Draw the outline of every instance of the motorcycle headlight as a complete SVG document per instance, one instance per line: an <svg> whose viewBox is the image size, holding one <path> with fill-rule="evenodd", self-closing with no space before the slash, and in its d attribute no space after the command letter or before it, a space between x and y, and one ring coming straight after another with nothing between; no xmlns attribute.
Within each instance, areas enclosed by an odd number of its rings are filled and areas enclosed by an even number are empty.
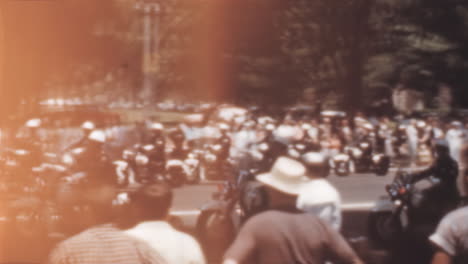
<svg viewBox="0 0 468 264"><path fill-rule="evenodd" d="M29 154L29 151L21 149L17 149L19 150L15 150L15 154L19 156L25 156Z"/></svg>
<svg viewBox="0 0 468 264"><path fill-rule="evenodd" d="M66 154L62 157L62 161L65 165L70 166L74 164L74 162L75 162L73 157L71 156L73 155L67 154Z"/></svg>
<svg viewBox="0 0 468 264"><path fill-rule="evenodd" d="M361 148L366 149L370 147L369 143L361 143L360 146Z"/></svg>
<svg viewBox="0 0 468 264"><path fill-rule="evenodd" d="M288 151L288 155L293 158L299 158L300 156L300 154L297 150L293 149L289 149Z"/></svg>
<svg viewBox="0 0 468 264"><path fill-rule="evenodd" d="M395 206L401 206L402 204L401 200L395 200L394 203Z"/></svg>
<svg viewBox="0 0 468 264"><path fill-rule="evenodd" d="M211 154L207 154L206 156L205 154L205 158L204 156L206 162L211 163L212 163L216 162L217 158L215 155Z"/></svg>
<svg viewBox="0 0 468 264"><path fill-rule="evenodd" d="M345 162L349 161L349 156L344 154L338 154L340 155L336 155L334 158L335 161L340 161Z"/></svg>
<svg viewBox="0 0 468 264"><path fill-rule="evenodd" d="M359 149L353 149L353 150L352 152L354 157L358 158L362 157L362 153L363 154L361 150Z"/></svg>
<svg viewBox="0 0 468 264"><path fill-rule="evenodd" d="M299 151L305 150L306 146L302 144L298 144L295 146L298 150L301 150Z"/></svg>
<svg viewBox="0 0 468 264"><path fill-rule="evenodd" d="M259 145L259 150L263 152L265 152L269 150L269 145L265 143L263 143Z"/></svg>
<svg viewBox="0 0 468 264"><path fill-rule="evenodd" d="M149 162L149 158L147 156L139 154L139 155L136 156L135 161L137 165L147 165Z"/></svg>
<svg viewBox="0 0 468 264"><path fill-rule="evenodd" d="M373 162L375 163L379 162L382 158L382 156L380 155L374 155L372 158Z"/></svg>

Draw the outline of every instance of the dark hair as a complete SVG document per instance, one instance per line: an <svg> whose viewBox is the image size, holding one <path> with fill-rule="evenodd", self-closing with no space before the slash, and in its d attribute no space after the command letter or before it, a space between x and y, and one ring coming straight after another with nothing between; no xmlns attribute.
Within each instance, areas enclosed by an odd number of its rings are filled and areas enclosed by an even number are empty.
<svg viewBox="0 0 468 264"><path fill-rule="evenodd" d="M140 188L132 194L130 196L131 206L138 209L138 217L142 219L137 219L138 221L151 220L160 220L166 217L172 204L173 194L170 186L164 183L153 183L144 186Z"/></svg>

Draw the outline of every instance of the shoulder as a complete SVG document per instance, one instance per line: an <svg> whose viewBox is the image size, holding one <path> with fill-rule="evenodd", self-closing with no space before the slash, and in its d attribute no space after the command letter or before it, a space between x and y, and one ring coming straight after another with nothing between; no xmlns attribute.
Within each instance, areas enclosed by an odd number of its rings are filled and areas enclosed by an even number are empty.
<svg viewBox="0 0 468 264"><path fill-rule="evenodd" d="M263 212L256 215L252 217L245 223L245 227L248 228L253 228L262 227L270 225L272 221L276 221L283 218L287 214L279 211L270 210L270 211Z"/></svg>
<svg viewBox="0 0 468 264"><path fill-rule="evenodd" d="M443 218L441 223L446 222L446 223L455 224L465 223L468 218L468 206L467 206L460 208L451 212L448 214ZM466 224L468 225L468 221Z"/></svg>

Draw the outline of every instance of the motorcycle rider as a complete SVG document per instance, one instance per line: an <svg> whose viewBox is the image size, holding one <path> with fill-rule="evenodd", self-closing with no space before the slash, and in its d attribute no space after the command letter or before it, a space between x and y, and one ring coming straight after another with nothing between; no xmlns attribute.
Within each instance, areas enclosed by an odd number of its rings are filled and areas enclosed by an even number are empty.
<svg viewBox="0 0 468 264"><path fill-rule="evenodd" d="M457 188L458 166L457 162L450 157L450 154L448 144L445 140L438 140L435 145L436 158L431 166L427 169L418 173L412 175L412 182L415 183L423 179L433 176L440 181L437 185L426 191L425 196L420 206L422 208L430 209L431 208L435 209L439 213L443 213L451 209L456 205L460 198L459 192Z"/></svg>
<svg viewBox="0 0 468 264"><path fill-rule="evenodd" d="M72 149L69 154L66 154L64 158L64 163L68 165L73 172L77 172L84 173L83 177L87 177L87 175L94 175L105 174L107 175L114 172L113 166L108 156L104 153L104 148L106 141L106 136L104 131L98 130L93 130L89 135L83 146ZM74 174L78 177L78 174Z"/></svg>
<svg viewBox="0 0 468 264"><path fill-rule="evenodd" d="M96 129L96 125L91 121L86 121L82 123L81 128L82 138L78 141L65 148L64 152L65 151L69 151L73 149L79 148L84 146L88 144L90 134Z"/></svg>
<svg viewBox="0 0 468 264"><path fill-rule="evenodd" d="M29 170L34 167L39 166L42 160L42 146L40 137L39 133L39 129L42 124L42 120L38 118L28 120L25 124L26 132L25 138L20 138L16 147L16 148L25 150L27 152L23 160L22 165L23 168L27 168Z"/></svg>
<svg viewBox="0 0 468 264"><path fill-rule="evenodd" d="M148 156L151 162L155 162L164 163L166 162L166 152L165 154L166 146L166 140L163 133L164 132L164 128L163 124L159 123L152 123L149 128L148 140L147 144L142 147L145 151L144 151Z"/></svg>
<svg viewBox="0 0 468 264"><path fill-rule="evenodd" d="M186 145L185 142L185 136L181 128L177 126L177 127L173 128L168 132L168 136L171 141L173 146L172 150L168 152L168 158L173 159L184 160L186 159L188 154L189 154L189 150Z"/></svg>

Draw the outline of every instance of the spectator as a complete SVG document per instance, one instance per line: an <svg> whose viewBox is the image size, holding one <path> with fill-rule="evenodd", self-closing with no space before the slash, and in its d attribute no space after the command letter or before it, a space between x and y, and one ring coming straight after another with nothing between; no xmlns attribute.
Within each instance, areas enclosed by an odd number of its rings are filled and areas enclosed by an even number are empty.
<svg viewBox="0 0 468 264"><path fill-rule="evenodd" d="M362 263L341 235L315 216L310 214L301 214L284 212L285 209L294 209L298 191L303 184L309 181L303 176L306 172L304 167L301 163L281 156L275 163L269 173L258 175L256 180L266 184L271 208L283 210L283 212L278 210L268 211L254 216L247 221L241 229L239 234L224 256L224 264L251 263L261 264L288 263L323 263L329 260L341 263Z"/></svg>
<svg viewBox="0 0 468 264"><path fill-rule="evenodd" d="M131 196L132 215L136 217L137 225L125 232L126 234L144 241L159 253L168 263L187 264L204 264L205 260L200 246L196 240L187 234L175 230L166 220L168 217L168 213L172 203L173 194L169 186L161 183L144 186L142 187Z"/></svg>
<svg viewBox="0 0 468 264"><path fill-rule="evenodd" d="M450 213L443 218L434 234L429 239L436 247L436 252L433 257L432 264L468 263L468 207L464 207Z"/></svg>
<svg viewBox="0 0 468 264"><path fill-rule="evenodd" d="M339 231L341 227L341 197L337 190L326 178L329 173L329 169L328 162L322 154L313 152L311 152L304 155L302 159L307 168L307 176L312 180L303 186L299 193L296 204L297 209L317 216L326 222L337 231Z"/></svg>
<svg viewBox="0 0 468 264"><path fill-rule="evenodd" d="M417 127L417 121L415 120L411 120L410 124L408 125L406 130L407 134L408 144L409 153L411 164L411 166L415 166L417 158L418 150L419 137Z"/></svg>
<svg viewBox="0 0 468 264"><path fill-rule="evenodd" d="M126 264L130 263L135 264L153 264L166 263L157 252L143 242L129 236L115 227L111 220L112 213L111 208L111 204L116 195L116 189L112 177L92 177L92 182L83 194L90 206L90 211L82 215L91 217L94 223L92 227L60 243L52 252L49 257L48 264Z"/></svg>
<svg viewBox="0 0 468 264"><path fill-rule="evenodd" d="M446 135L446 139L449 144L450 154L453 159L459 164L460 163L461 155L461 147L463 143L464 138L464 134L463 127L461 122L456 121L451 123L450 129L448 130Z"/></svg>

